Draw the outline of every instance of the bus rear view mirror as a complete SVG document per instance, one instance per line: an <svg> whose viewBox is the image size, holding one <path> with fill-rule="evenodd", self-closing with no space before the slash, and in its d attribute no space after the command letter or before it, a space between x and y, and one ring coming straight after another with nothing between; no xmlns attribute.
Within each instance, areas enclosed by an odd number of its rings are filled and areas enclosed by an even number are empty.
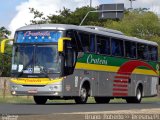
<svg viewBox="0 0 160 120"><path fill-rule="evenodd" d="M64 50L64 41L68 41L67 40L71 41L71 38L65 37L63 37L59 39L58 42L58 52L63 52Z"/></svg>

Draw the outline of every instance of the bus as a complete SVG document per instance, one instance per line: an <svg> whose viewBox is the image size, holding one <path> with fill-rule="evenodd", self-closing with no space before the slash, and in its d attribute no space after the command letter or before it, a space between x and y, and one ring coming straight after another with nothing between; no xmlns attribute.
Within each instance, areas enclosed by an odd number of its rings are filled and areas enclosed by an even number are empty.
<svg viewBox="0 0 160 120"><path fill-rule="evenodd" d="M118 98L125 99L127 103L141 103L142 98L156 96L158 89L158 83L159 77L158 72L159 68L158 61L158 45L157 43L124 35L122 32L101 27L93 26L81 26L61 24L40 24L36 25L30 25L19 28L15 33L13 45L11 74L10 89L12 95L17 96L32 96L36 104L45 104L47 100L62 99L68 100L73 98L77 104L82 104L86 103L89 97L93 97L96 103L109 103L111 99Z"/></svg>

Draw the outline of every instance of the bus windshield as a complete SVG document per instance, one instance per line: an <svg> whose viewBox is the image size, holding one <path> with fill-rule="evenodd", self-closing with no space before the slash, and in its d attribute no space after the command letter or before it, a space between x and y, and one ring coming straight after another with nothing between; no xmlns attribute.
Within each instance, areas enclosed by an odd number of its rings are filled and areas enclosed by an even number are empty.
<svg viewBox="0 0 160 120"><path fill-rule="evenodd" d="M60 71L60 60L58 56L57 45L16 45L18 46L14 46L13 52L12 65L12 73L15 72L20 72L28 74L36 73L34 74L47 73L59 73Z"/></svg>

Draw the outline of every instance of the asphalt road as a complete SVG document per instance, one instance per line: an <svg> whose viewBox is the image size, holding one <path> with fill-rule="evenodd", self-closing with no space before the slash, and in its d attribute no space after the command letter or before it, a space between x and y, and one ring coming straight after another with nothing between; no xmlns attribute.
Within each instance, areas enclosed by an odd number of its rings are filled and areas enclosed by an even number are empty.
<svg viewBox="0 0 160 120"><path fill-rule="evenodd" d="M123 110L141 109L147 109L156 108L160 108L160 102L144 102L140 104L135 104L119 103L101 104L80 104L58 103L53 104L49 103L45 105L36 105L32 103L22 104L0 104L0 114L2 115L6 114L15 115L44 115L58 113L64 113L81 112L88 112L105 111Z"/></svg>

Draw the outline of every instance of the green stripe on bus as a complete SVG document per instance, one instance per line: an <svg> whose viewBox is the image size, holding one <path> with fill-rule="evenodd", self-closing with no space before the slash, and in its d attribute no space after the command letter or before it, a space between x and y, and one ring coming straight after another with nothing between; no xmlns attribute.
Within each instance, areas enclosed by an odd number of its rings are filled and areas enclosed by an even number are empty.
<svg viewBox="0 0 160 120"><path fill-rule="evenodd" d="M126 62L130 60L134 60L135 59L130 59L118 57L106 56L105 55L91 54L86 53L80 58L78 58L78 62L82 63L86 63L99 65L114 66L118 66L118 67L125 63ZM156 71L157 69L157 63L155 62L145 62L152 66ZM144 69L149 69L146 67L139 67L137 68Z"/></svg>

